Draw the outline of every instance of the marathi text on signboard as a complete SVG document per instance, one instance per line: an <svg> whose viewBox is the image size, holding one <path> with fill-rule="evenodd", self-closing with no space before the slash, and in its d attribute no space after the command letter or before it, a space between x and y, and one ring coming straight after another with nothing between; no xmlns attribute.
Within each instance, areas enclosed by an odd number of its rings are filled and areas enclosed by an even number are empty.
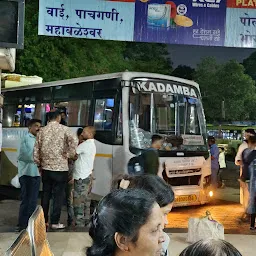
<svg viewBox="0 0 256 256"><path fill-rule="evenodd" d="M175 0L171 1L167 0L89 0L85 1L81 0L73 0L72 2L67 0L56 1L52 0L40 0L39 25L39 35L86 38L93 39L115 40L145 42L153 42L173 44L203 45L214 46L243 47L256 47L256 5L254 0Z"/></svg>
<svg viewBox="0 0 256 256"><path fill-rule="evenodd" d="M133 41L134 13L134 6L126 3L101 1L94 0L85 2L81 0L75 0L71 1L63 0L61 5L59 1L45 0L40 0L39 25L39 35L86 38L95 39L116 40Z"/></svg>

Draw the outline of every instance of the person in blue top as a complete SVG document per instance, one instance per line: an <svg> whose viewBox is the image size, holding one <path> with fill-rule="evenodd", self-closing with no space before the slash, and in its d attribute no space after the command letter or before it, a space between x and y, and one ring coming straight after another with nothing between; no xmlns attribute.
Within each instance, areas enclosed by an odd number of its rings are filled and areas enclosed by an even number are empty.
<svg viewBox="0 0 256 256"><path fill-rule="evenodd" d="M19 231L26 229L30 217L36 208L40 185L40 174L37 166L34 162L33 154L35 141L36 141L36 136L41 126L41 121L37 119L30 119L28 126L29 132L21 140L18 156L18 172L19 180L21 187L21 201L19 213L19 222L18 227Z"/></svg>
<svg viewBox="0 0 256 256"><path fill-rule="evenodd" d="M215 138L213 136L209 136L208 139L208 144L210 149L211 159L211 182L213 187L216 188L218 187L218 181L219 163L219 149L215 142Z"/></svg>

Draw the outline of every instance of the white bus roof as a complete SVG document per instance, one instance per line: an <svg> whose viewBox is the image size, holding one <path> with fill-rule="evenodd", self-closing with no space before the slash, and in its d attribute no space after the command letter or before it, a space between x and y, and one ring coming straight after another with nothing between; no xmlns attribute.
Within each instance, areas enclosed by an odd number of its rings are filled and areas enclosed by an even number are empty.
<svg viewBox="0 0 256 256"><path fill-rule="evenodd" d="M138 72L132 72L126 71L124 72L107 74L90 76L68 79L55 81L38 84L31 85L18 87L2 89L2 92L13 91L23 90L28 89L42 88L47 87L62 86L72 84L87 82L91 82L96 81L105 80L109 79L120 78L127 81L132 79L133 78L138 78L143 77L150 78L167 80L171 80L177 82L188 84L195 87L199 90L199 86L196 82L189 80L184 79L171 76L163 75L154 73Z"/></svg>
<svg viewBox="0 0 256 256"><path fill-rule="evenodd" d="M136 77L141 78L143 77L156 79L169 80L181 83L188 84L195 87L199 90L199 84L193 81L185 79L172 76L164 75L155 73L139 72L123 72L123 77L122 75L123 80L127 80L127 81L131 80L131 79Z"/></svg>

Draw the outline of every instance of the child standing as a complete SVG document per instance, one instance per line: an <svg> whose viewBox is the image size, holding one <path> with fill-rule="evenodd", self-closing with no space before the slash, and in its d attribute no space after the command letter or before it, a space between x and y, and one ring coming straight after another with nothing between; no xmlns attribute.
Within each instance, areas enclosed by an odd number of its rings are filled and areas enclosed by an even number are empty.
<svg viewBox="0 0 256 256"><path fill-rule="evenodd" d="M219 164L220 168L219 173L219 180L221 183L221 188L225 188L225 183L223 179L223 171L226 167L225 154L225 150L222 146L219 150L220 154L219 152Z"/></svg>

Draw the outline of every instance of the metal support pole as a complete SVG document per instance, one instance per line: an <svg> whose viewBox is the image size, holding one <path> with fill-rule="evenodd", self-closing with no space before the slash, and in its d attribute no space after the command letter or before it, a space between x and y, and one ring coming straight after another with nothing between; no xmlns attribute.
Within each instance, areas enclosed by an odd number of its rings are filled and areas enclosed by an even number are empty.
<svg viewBox="0 0 256 256"><path fill-rule="evenodd" d="M222 117L224 121L225 119L225 101L223 98L221 107L222 111Z"/></svg>
<svg viewBox="0 0 256 256"><path fill-rule="evenodd" d="M0 174L1 176L2 166L2 160L1 162L2 156L2 151L1 153L2 149L2 119L3 115L2 110L3 107L1 102L0 109ZM0 68L0 95L2 98L1 91L1 85L2 87L1 78L2 71Z"/></svg>
<svg viewBox="0 0 256 256"><path fill-rule="evenodd" d="M153 121L154 117L154 97L153 93L151 93L150 106L150 132L152 133L156 132L154 130L154 125L153 123L154 119Z"/></svg>

